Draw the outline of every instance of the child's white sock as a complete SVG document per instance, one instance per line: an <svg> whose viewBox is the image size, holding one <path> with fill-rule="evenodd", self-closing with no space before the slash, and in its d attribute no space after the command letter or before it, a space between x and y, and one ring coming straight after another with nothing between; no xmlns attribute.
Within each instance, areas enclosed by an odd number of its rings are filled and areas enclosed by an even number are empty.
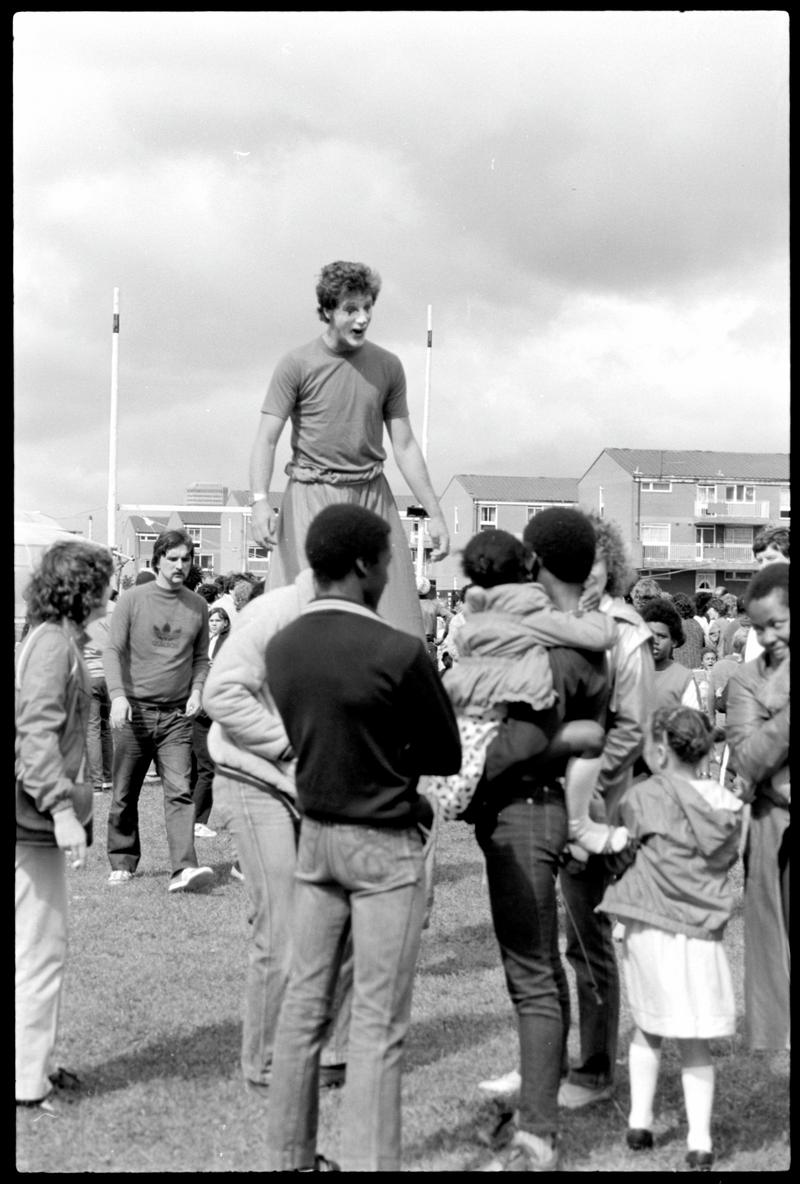
<svg viewBox="0 0 800 1184"><path fill-rule="evenodd" d="M681 1074L688 1128L687 1137L687 1146L688 1150L712 1151L711 1131L710 1127L714 1093L715 1074L713 1064L682 1068Z"/></svg>
<svg viewBox="0 0 800 1184"><path fill-rule="evenodd" d="M629 1129L642 1129L652 1131L653 1123L653 1107L660 1065L661 1049L652 1047L638 1030L634 1036L629 1047L630 1103L628 1123Z"/></svg>
<svg viewBox="0 0 800 1184"><path fill-rule="evenodd" d="M602 761L602 757L594 758L574 757L568 762L565 779L565 796L569 825L569 839L594 854L622 851L628 840L628 830L623 827L611 827L606 824L596 822L589 817L589 806L594 790Z"/></svg>

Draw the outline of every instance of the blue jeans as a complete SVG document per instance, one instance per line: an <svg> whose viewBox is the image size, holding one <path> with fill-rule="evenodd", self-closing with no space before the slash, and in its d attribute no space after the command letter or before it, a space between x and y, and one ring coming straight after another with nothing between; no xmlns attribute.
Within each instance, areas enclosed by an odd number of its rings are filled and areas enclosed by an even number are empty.
<svg viewBox="0 0 800 1184"><path fill-rule="evenodd" d="M278 1018L289 975L294 925L292 918L297 843L293 821L285 805L267 791L217 772L214 778L215 811L232 836L244 878L250 936L244 994L241 1062L244 1079L264 1086L271 1082L274 1044ZM352 957L344 958L328 1042L322 1054L322 1064L340 1065L346 1062L352 986Z"/></svg>
<svg viewBox="0 0 800 1184"><path fill-rule="evenodd" d="M208 823L213 803L213 782L215 767L208 749L208 736L212 721L209 716L202 712L194 718L192 738L192 792L195 809L195 822L204 824Z"/></svg>
<svg viewBox="0 0 800 1184"><path fill-rule="evenodd" d="M112 777L113 745L109 721L110 715L110 701L105 678L92 679L92 692L86 738L86 778L95 790L100 790L103 784L111 783Z"/></svg>
<svg viewBox="0 0 800 1184"><path fill-rule="evenodd" d="M292 969L277 1032L267 1132L273 1170L282 1171L313 1166L318 1122L318 1069L321 1040L330 1016L334 988L348 931L352 927L354 979L346 1084L341 1113L341 1166L344 1171L400 1171L401 1145L401 1057L410 1015L413 980L426 904L422 837L416 829L398 830L317 822L304 817L298 852Z"/></svg>
<svg viewBox="0 0 800 1184"><path fill-rule="evenodd" d="M613 919L608 914L595 912L609 882L609 876L603 857L591 855L582 870L561 869L560 884L566 915L566 956L575 973L578 1001L580 1036L580 1064L569 1072L570 1081L588 1087L604 1087L613 1084L616 1062L620 1006L620 987L618 965L612 937Z"/></svg>
<svg viewBox="0 0 800 1184"><path fill-rule="evenodd" d="M556 1134L558 1126L557 1096L565 1057L570 1005L566 975L559 955L556 886L559 858L567 839L567 820L563 789L537 786L527 798L514 798L496 814L480 818L475 833L485 858L493 924L500 949L509 994L517 1015L520 1044L521 1087L519 1110L519 1129L544 1137Z"/></svg>
<svg viewBox="0 0 800 1184"><path fill-rule="evenodd" d="M190 786L192 733L192 718L185 715L182 706L172 705L162 707L130 699L132 717L117 733L114 756L113 794L108 817L107 852L112 869L136 871L141 855L138 816L138 802L145 775L153 759L163 785L166 831L173 875L187 867L197 867L194 843L194 805Z"/></svg>

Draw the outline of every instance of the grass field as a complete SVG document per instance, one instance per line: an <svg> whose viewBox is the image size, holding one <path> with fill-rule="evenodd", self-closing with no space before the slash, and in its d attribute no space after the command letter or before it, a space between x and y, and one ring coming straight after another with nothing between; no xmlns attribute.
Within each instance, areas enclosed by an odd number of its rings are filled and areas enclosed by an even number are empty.
<svg viewBox="0 0 800 1184"><path fill-rule="evenodd" d="M240 1012L247 934L244 888L228 876L233 851L225 834L198 842L198 858L214 867L218 879L206 893L167 895L168 866L160 783L145 786L141 800L143 856L138 877L128 885L108 887L104 845L107 798L96 798L95 839L86 870L70 874L71 946L62 1013L58 1062L80 1073L83 1090L58 1118L25 1111L17 1112L16 1168L20 1172L248 1172L265 1170L265 1099L245 1091L239 1071ZM432 923L424 933L405 1059L403 1121L404 1171L475 1171L491 1157L484 1143L496 1114L477 1094L476 1082L514 1067L517 1056L515 1031L490 921L480 853L467 825L453 822L442 829ZM739 1035L714 1044L718 1072L714 1135L718 1171L789 1171L789 1055L748 1053ZM685 1128L677 1058L668 1041L662 1063L655 1150L635 1156L624 1148L628 1092L625 1057L631 1023L623 993L617 1096L612 1101L564 1115L561 1137L563 1171L683 1171ZM319 1150L336 1159L341 1091L322 1094ZM742 1013L742 922L738 909L725 938Z"/></svg>

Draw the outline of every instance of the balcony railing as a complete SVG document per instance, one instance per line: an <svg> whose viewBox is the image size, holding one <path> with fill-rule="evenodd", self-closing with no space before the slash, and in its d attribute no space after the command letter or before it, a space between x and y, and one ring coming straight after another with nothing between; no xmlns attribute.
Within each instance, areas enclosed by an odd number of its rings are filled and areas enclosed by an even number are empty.
<svg viewBox="0 0 800 1184"><path fill-rule="evenodd" d="M768 500L751 502L735 501L723 501L695 501L694 514L696 518L703 518L708 517L715 518L738 517L753 518L767 521L770 517L770 504Z"/></svg>
<svg viewBox="0 0 800 1184"><path fill-rule="evenodd" d="M752 547L745 544L719 545L691 544L653 544L643 543L642 548L642 566L649 566L655 564L679 564L683 566L697 565L729 568L744 567L755 569Z"/></svg>

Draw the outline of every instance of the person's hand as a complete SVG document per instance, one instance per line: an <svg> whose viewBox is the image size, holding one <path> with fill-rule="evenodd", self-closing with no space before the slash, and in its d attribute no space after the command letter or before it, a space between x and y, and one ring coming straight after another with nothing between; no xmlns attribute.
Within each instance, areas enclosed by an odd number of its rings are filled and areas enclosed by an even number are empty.
<svg viewBox="0 0 800 1184"><path fill-rule="evenodd" d="M579 611L585 612L592 611L598 608L601 600L601 594L596 582L592 581L588 586L584 588L579 601Z"/></svg>
<svg viewBox="0 0 800 1184"><path fill-rule="evenodd" d="M58 848L64 851L74 869L79 869L85 866L87 850L86 832L71 806L53 814L55 840Z"/></svg>
<svg viewBox="0 0 800 1184"><path fill-rule="evenodd" d="M198 690L193 690L187 701L185 709L185 715L191 717L195 716L201 711L202 705L202 693Z"/></svg>
<svg viewBox="0 0 800 1184"><path fill-rule="evenodd" d="M429 518L428 530L433 546L431 557L431 561L436 562L442 560L448 555L450 548L449 532L441 515L437 514Z"/></svg>
<svg viewBox="0 0 800 1184"><path fill-rule="evenodd" d="M277 517L266 499L261 499L253 503L250 523L252 536L257 544L269 550L277 544Z"/></svg>
<svg viewBox="0 0 800 1184"><path fill-rule="evenodd" d="M131 709L127 698L123 696L119 696L112 700L110 715L109 719L110 725L113 730L118 730L131 720Z"/></svg>

